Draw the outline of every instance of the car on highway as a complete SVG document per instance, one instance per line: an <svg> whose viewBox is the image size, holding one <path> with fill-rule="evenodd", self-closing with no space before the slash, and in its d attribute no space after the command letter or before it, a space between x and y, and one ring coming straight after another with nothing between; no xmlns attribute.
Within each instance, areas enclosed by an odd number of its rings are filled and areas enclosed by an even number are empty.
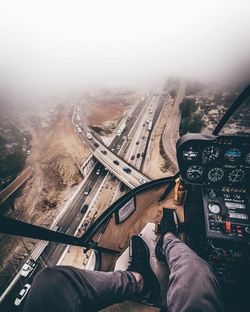
<svg viewBox="0 0 250 312"><path fill-rule="evenodd" d="M119 150L121 146L119 145L117 145L116 149L117 147L117 150Z"/></svg>
<svg viewBox="0 0 250 312"><path fill-rule="evenodd" d="M136 145L139 145L139 141L138 142L137 140Z"/></svg>
<svg viewBox="0 0 250 312"><path fill-rule="evenodd" d="M125 171L127 173L131 173L131 169L129 167L125 166L124 168L123 166L123 171Z"/></svg>
<svg viewBox="0 0 250 312"><path fill-rule="evenodd" d="M107 155L107 151L105 150L100 151L105 155Z"/></svg>
<svg viewBox="0 0 250 312"><path fill-rule="evenodd" d="M100 175L100 168L98 168L96 172L96 175Z"/></svg>
<svg viewBox="0 0 250 312"><path fill-rule="evenodd" d="M126 185L125 184L121 182L120 187L121 188L119 188L122 193L125 189L126 187Z"/></svg>
<svg viewBox="0 0 250 312"><path fill-rule="evenodd" d="M87 138L90 140L94 139L93 138L92 134L89 132L87 132Z"/></svg>
<svg viewBox="0 0 250 312"><path fill-rule="evenodd" d="M132 155L131 158L131 160L134 160L135 159L135 155Z"/></svg>
<svg viewBox="0 0 250 312"><path fill-rule="evenodd" d="M25 285L21 290L15 300L14 303L15 306L19 306L24 299L26 297L31 286L30 284L25 284Z"/></svg>
<svg viewBox="0 0 250 312"><path fill-rule="evenodd" d="M92 188L91 187L87 187L84 192L85 197L86 196L91 192Z"/></svg>
<svg viewBox="0 0 250 312"><path fill-rule="evenodd" d="M29 258L25 263L22 268L21 271L21 276L26 277L34 270L37 265L35 260L34 262L34 260Z"/></svg>
<svg viewBox="0 0 250 312"><path fill-rule="evenodd" d="M81 208L80 211L82 214L86 212L89 206L88 204L84 204Z"/></svg>
<svg viewBox="0 0 250 312"><path fill-rule="evenodd" d="M143 179L140 179L140 183L143 184L147 183L147 180Z"/></svg>
<svg viewBox="0 0 250 312"><path fill-rule="evenodd" d="M114 160L113 163L117 165L119 165L119 161L118 160Z"/></svg>
<svg viewBox="0 0 250 312"><path fill-rule="evenodd" d="M139 153L137 153L136 157L139 158L140 158L141 154Z"/></svg>

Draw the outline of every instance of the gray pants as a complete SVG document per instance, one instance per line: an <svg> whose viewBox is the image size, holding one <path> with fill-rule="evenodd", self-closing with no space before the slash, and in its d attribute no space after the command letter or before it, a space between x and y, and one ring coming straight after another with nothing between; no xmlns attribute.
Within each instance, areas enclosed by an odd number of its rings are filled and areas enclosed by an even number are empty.
<svg viewBox="0 0 250 312"><path fill-rule="evenodd" d="M39 311L68 312L98 311L110 305L135 297L138 292L136 281L132 273L127 271L101 272L83 270L67 266L47 267L39 272L34 280L25 305L24 312ZM170 271L169 284L169 288L167 296L168 311L172 312L197 311L223 311L219 285L207 263L199 257L185 244L173 235L164 241L163 246Z"/></svg>

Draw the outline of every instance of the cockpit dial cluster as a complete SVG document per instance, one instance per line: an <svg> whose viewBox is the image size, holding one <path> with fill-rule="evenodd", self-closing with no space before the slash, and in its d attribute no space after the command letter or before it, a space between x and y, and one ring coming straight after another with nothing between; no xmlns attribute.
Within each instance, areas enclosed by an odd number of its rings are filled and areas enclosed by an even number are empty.
<svg viewBox="0 0 250 312"><path fill-rule="evenodd" d="M206 136L201 134L187 134L179 140L177 144L177 156L180 172L183 179L190 184L222 184L235 185L250 184L249 176L250 172L250 138L248 137L210 136Z"/></svg>

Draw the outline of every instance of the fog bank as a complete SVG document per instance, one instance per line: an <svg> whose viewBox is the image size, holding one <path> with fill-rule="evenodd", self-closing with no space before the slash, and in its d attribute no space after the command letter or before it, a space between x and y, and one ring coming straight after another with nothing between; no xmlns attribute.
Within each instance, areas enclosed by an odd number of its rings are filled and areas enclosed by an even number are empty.
<svg viewBox="0 0 250 312"><path fill-rule="evenodd" d="M164 80L169 74L204 79L227 79L244 71L249 66L250 44L250 2L246 0L219 0L201 1L197 0L157 1L128 0L124 1L114 0L99 1L95 0L83 1L48 0L38 1L19 1L3 0L0 4L0 88L18 96L75 91L94 86L133 85L144 85Z"/></svg>

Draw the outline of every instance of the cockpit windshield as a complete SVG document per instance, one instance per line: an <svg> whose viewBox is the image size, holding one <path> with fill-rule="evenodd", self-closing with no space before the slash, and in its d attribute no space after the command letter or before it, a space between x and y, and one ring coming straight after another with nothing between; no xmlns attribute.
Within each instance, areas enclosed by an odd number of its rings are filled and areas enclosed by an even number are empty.
<svg viewBox="0 0 250 312"><path fill-rule="evenodd" d="M250 136L250 97L248 97L248 98L241 106L232 116L228 121L224 127L222 131L222 134L231 135L245 135Z"/></svg>

